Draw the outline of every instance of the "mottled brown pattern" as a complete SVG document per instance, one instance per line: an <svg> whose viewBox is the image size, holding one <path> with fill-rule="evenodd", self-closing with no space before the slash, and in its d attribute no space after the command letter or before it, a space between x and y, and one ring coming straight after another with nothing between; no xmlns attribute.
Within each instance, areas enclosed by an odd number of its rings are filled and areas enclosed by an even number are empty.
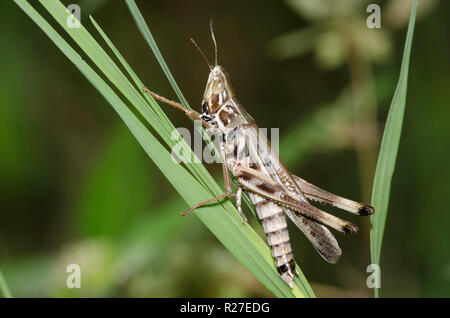
<svg viewBox="0 0 450 318"><path fill-rule="evenodd" d="M263 192L264 192L272 194L276 192L277 190L276 188L271 185L264 183L262 183L255 186Z"/></svg>
<svg viewBox="0 0 450 318"><path fill-rule="evenodd" d="M220 104L219 103L219 95L217 94L213 94L215 95L210 96L209 101L209 105L212 112L214 113L218 111L222 105Z"/></svg>
<svg viewBox="0 0 450 318"><path fill-rule="evenodd" d="M292 271L292 272L296 272L295 263L294 259L292 259L289 261L289 265Z"/></svg>
<svg viewBox="0 0 450 318"><path fill-rule="evenodd" d="M249 164L249 168L257 170L259 170L257 164L254 162L250 162Z"/></svg>
<svg viewBox="0 0 450 318"><path fill-rule="evenodd" d="M237 108L233 105L227 105L225 108L227 112L232 113L230 114L237 115L238 113L238 112Z"/></svg>
<svg viewBox="0 0 450 318"><path fill-rule="evenodd" d="M242 181L247 181L247 182L254 178L253 175L252 175L245 171L240 171L238 176L236 177L238 178L244 180Z"/></svg>
<svg viewBox="0 0 450 318"><path fill-rule="evenodd" d="M276 172L284 186L288 191L293 192L295 193L296 191L289 177L288 177L283 169L277 169Z"/></svg>
<svg viewBox="0 0 450 318"><path fill-rule="evenodd" d="M283 193L280 197L281 200L291 204L295 205L299 202L290 196L285 194L284 195Z"/></svg>
<svg viewBox="0 0 450 318"><path fill-rule="evenodd" d="M235 114L230 113L225 110L221 110L219 113L219 118L222 123L224 127L228 125L228 124L232 122L232 121L235 116Z"/></svg>
<svg viewBox="0 0 450 318"><path fill-rule="evenodd" d="M270 203L270 201L266 200L262 201L261 201L255 204L255 207L258 208L259 208L266 205Z"/></svg>

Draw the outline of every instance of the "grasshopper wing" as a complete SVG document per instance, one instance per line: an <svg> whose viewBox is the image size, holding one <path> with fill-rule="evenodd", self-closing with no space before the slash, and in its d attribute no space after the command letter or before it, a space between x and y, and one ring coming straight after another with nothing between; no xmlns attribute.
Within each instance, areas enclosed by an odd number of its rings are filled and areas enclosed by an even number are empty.
<svg viewBox="0 0 450 318"><path fill-rule="evenodd" d="M284 208L285 213L304 234L312 244L319 254L328 262L333 264L337 262L342 253L337 241L330 231L326 227L311 219L309 219L298 214L294 214L290 209Z"/></svg>
<svg viewBox="0 0 450 318"><path fill-rule="evenodd" d="M374 209L372 206L361 203L344 198L326 191L314 185L295 175L292 176L304 195L310 200L313 200L325 204L329 204L338 208L358 215L365 216L370 215L374 213Z"/></svg>

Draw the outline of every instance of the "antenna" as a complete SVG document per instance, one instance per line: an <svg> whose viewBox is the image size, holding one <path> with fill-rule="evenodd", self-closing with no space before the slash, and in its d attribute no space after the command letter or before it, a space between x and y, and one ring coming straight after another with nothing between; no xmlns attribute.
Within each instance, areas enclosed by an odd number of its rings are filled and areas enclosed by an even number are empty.
<svg viewBox="0 0 450 318"><path fill-rule="evenodd" d="M194 40L193 38L190 39L191 41L198 50L204 59L211 71L213 70L212 66L211 65L206 57L206 56Z"/></svg>
<svg viewBox="0 0 450 318"><path fill-rule="evenodd" d="M211 17L210 22L210 30L213 42L214 42L215 52L215 66L217 66L217 44L214 33L213 26L213 20Z"/></svg>

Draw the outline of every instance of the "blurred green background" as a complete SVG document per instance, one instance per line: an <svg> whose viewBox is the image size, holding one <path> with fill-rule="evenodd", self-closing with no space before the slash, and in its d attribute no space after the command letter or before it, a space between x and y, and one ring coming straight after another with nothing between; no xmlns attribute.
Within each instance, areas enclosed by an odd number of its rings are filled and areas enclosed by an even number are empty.
<svg viewBox="0 0 450 318"><path fill-rule="evenodd" d="M98 93L26 15L11 1L1 1L0 100L0 267L14 296L71 297L271 297L270 293L225 249L193 214L182 219L177 213L188 208L142 150L130 132ZM213 51L208 28L209 18L213 16L219 51L219 62L229 72L239 99L260 126L280 128L280 155L292 172L332 192L357 200L370 202L372 182L382 131L398 77L411 0L373 1L350 0L227 1L137 1L174 76L192 106L198 109L209 70L189 41L192 36L210 58ZM447 166L450 155L450 41L449 1L421 0L413 43L405 119L396 171L394 176L382 255L381 295L385 297L450 297L450 218L446 200L450 190L450 171ZM337 265L326 264L294 226L289 225L296 259L318 297L371 297L373 292L366 287L366 269L369 264L369 220L354 217L326 208L360 225L360 233L350 236L336 234L344 254ZM155 91L172 99L176 98L152 54L143 40L124 3L117 0L62 1L81 5L81 22L90 30L94 30L87 17L92 14L143 81ZM81 289L67 289L66 265L77 263L82 267ZM371 2L381 6L382 29L368 29L366 7ZM193 127L180 112L167 108L167 113L177 127ZM221 181L221 166L214 163L207 168ZM251 217L250 224L262 234L258 221ZM44 16L49 17L40 6L36 7Z"/></svg>

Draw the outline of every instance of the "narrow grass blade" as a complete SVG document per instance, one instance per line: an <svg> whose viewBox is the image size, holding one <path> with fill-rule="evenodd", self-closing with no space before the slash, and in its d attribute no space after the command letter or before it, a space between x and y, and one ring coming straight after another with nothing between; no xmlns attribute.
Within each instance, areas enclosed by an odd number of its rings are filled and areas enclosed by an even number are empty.
<svg viewBox="0 0 450 318"><path fill-rule="evenodd" d="M6 298L11 298L13 297L11 293L7 283L5 279L1 270L0 271L0 290L2 295Z"/></svg>
<svg viewBox="0 0 450 318"><path fill-rule="evenodd" d="M174 143L161 119L152 109L140 92L135 88L112 60L87 31L84 27L77 29L68 29L65 24L69 13L59 1L39 1L43 6L72 38L75 42L94 63L103 76L107 78L117 89L118 93L68 44L26 0L14 0L17 5L35 22L102 95L120 116L142 147L184 200L190 205L211 197L210 189L220 193L220 188L210 175L204 175L204 182L208 184L208 189L203 186L187 169L173 161L169 152L126 105L122 98L126 98L141 114L162 136L167 145ZM293 289L289 288L281 279L275 269L269 248L251 227L242 225L240 217L232 203L227 201L220 204L203 208L197 214L201 220L222 243L250 272L278 297L297 297L314 296L304 276L301 282L297 279Z"/></svg>
<svg viewBox="0 0 450 318"><path fill-rule="evenodd" d="M170 83L182 104L187 108L191 109L190 105L185 98L176 82L165 61L155 41L153 36L136 4L133 0L124 0L129 9L141 33L151 48L153 52Z"/></svg>
<svg viewBox="0 0 450 318"><path fill-rule="evenodd" d="M411 13L402 62L400 75L396 90L392 100L384 132L375 175L372 197L372 204L375 208L375 213L371 218L371 231L370 235L371 243L371 255L372 263L379 265L381 252L382 242L385 226L390 195L391 182L395 167L401 133L406 101L408 73L412 43L418 0L414 0ZM375 296L379 297L379 290L375 287Z"/></svg>

